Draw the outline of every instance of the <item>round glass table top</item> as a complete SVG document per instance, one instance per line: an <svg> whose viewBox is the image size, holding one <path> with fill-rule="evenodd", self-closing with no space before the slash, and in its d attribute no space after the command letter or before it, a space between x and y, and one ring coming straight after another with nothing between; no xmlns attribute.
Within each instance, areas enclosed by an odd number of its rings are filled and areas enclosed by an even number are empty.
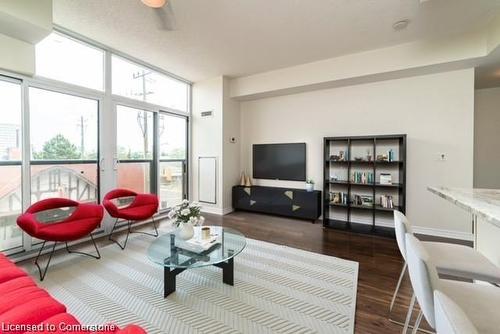
<svg viewBox="0 0 500 334"><path fill-rule="evenodd" d="M190 251L185 245L186 242L179 238L174 233L162 235L151 244L148 250L148 258L153 262L164 267L175 268L193 268L207 266L227 261L240 253L246 245L246 240L244 235L240 232L230 228L218 226L202 226L210 228L210 236L214 240L207 250L196 252ZM194 227L195 233L192 240L201 240L201 227Z"/></svg>

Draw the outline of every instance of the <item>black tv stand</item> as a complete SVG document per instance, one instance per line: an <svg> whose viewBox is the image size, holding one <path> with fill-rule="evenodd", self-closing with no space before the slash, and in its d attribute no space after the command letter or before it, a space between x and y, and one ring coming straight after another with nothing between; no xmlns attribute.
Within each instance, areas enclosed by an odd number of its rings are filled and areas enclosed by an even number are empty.
<svg viewBox="0 0 500 334"><path fill-rule="evenodd" d="M315 191L309 192L303 189L285 188L276 187L254 186L249 187L243 186L234 186L232 192L232 203L234 209L297 218L310 220L314 223L321 215L321 191Z"/></svg>

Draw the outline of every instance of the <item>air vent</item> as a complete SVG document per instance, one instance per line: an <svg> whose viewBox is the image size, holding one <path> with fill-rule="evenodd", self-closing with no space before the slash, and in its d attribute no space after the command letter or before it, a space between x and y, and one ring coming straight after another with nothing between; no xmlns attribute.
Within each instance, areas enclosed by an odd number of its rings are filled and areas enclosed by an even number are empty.
<svg viewBox="0 0 500 334"><path fill-rule="evenodd" d="M203 111L205 112L201 112L201 117L209 117L213 116L213 111Z"/></svg>

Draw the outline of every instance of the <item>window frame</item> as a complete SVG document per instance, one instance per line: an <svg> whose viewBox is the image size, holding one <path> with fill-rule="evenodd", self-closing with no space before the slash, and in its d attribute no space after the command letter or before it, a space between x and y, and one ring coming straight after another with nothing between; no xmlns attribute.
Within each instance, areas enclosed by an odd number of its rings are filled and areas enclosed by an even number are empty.
<svg viewBox="0 0 500 334"><path fill-rule="evenodd" d="M116 171L117 171L116 178L117 176L116 184L118 187L118 164L123 163L123 164L132 163L148 163L150 172L150 182L149 187L151 193L157 194L158 188L156 180L158 173L157 159L158 161L157 148L157 124L158 126L157 115L158 113L154 110L147 109L133 106L126 104L118 102L113 102L113 110L116 117L115 127L118 128L118 107L122 106L123 107L149 112L151 113L153 122L153 126L152 128L153 132L152 136L153 140L152 147L152 155L151 159L144 158L140 159L119 159L118 154L118 134L116 130L115 140L116 148L116 162L117 166Z"/></svg>
<svg viewBox="0 0 500 334"><path fill-rule="evenodd" d="M169 112L170 111L160 110L158 114L158 117L162 115L173 117L177 117L182 118L186 120L186 140L185 144L186 148L186 155L184 159L162 159L160 151L160 145L156 145L158 146L157 156L158 154L158 164L157 171L161 170L160 169L160 164L163 162L183 162L183 199L189 199L189 176L190 154L190 117ZM160 205L159 212L165 212L169 211L172 207L163 208L163 210ZM160 183L159 172L157 178L157 188L160 192ZM159 133L158 138L159 140ZM160 196L160 194L157 195Z"/></svg>
<svg viewBox="0 0 500 334"><path fill-rule="evenodd" d="M90 42L86 39L81 39L75 36L75 34L63 32L63 28L58 28L54 27L52 33L54 33L70 40L88 47L102 52L102 61L103 59L102 68L102 90L96 89L67 82L51 78L36 74L36 69L33 78L35 78L39 81L45 81L54 84L61 83L65 86L73 87L76 89L80 89L89 90L100 94L104 94L106 90L106 71L107 73L106 64L106 49L98 46L94 43Z"/></svg>
<svg viewBox="0 0 500 334"><path fill-rule="evenodd" d="M23 83L22 79L18 79L12 76L4 74L0 72L0 81L6 82L19 85L21 102L21 140L20 144L21 148L21 160L0 160L0 167L7 167L16 166L20 167L21 181L20 190L21 188L21 210L24 211L25 209L24 201L26 196L23 186L25 182L24 167L23 161L24 161L25 140L24 117L24 92ZM24 234L23 232L20 245L4 249L0 251L5 254L9 254L17 252L21 249L25 249L26 243L25 232Z"/></svg>

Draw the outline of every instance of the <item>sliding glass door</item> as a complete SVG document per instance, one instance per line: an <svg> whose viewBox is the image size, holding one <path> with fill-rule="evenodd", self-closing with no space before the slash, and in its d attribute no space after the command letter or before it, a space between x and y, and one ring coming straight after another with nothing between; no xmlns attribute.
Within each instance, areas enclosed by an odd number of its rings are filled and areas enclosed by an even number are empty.
<svg viewBox="0 0 500 334"><path fill-rule="evenodd" d="M0 100L2 104L0 115L0 251L5 251L23 246L23 236L21 231L16 224L16 219L22 210L22 152L21 148L22 138L22 101L21 86L20 82L0 77Z"/></svg>
<svg viewBox="0 0 500 334"><path fill-rule="evenodd" d="M154 178L154 121L153 112L121 105L117 105L116 109L117 117L117 154L118 158L117 175L117 186L120 188L130 189L139 193L156 193Z"/></svg>
<svg viewBox="0 0 500 334"><path fill-rule="evenodd" d="M188 152L187 147L188 122L187 117L160 111L159 116L159 186L160 210L170 208L178 204L187 198L187 160Z"/></svg>

